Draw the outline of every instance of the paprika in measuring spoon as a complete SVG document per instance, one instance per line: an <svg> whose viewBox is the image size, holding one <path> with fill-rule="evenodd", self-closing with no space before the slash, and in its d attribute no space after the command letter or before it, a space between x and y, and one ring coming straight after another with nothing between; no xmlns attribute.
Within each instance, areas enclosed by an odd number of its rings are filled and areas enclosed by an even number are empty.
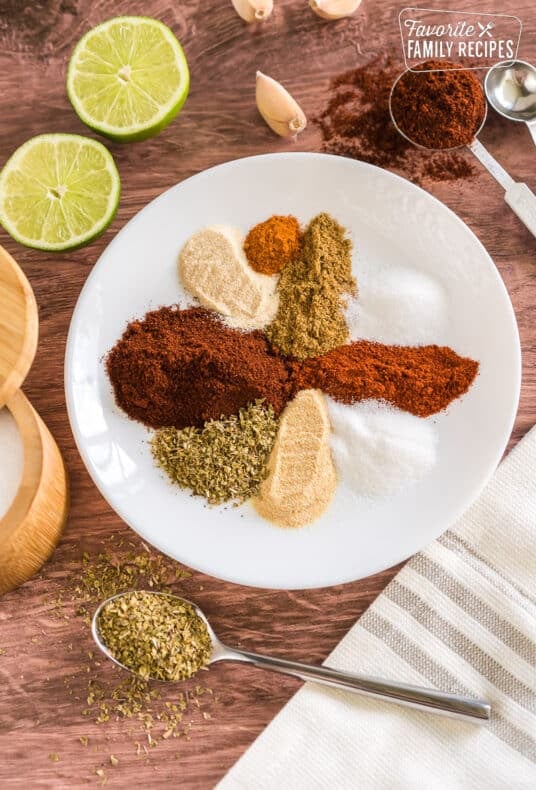
<svg viewBox="0 0 536 790"><path fill-rule="evenodd" d="M479 141L476 136L486 118L487 107L482 88L475 75L461 68L461 64L439 61L427 61L417 67L417 73L408 70L401 75L393 86L390 98L390 110L393 122L403 136L416 145L431 149L450 149L466 145L488 171L505 190L504 200L535 237L536 235L536 196L526 184L515 182L512 178Z"/></svg>
<svg viewBox="0 0 536 790"><path fill-rule="evenodd" d="M486 103L482 87L473 72L464 69L462 65L450 62L430 60L404 72L394 84L391 96L391 112L396 126L411 142L429 149L450 149L470 144L484 122L486 115Z"/></svg>

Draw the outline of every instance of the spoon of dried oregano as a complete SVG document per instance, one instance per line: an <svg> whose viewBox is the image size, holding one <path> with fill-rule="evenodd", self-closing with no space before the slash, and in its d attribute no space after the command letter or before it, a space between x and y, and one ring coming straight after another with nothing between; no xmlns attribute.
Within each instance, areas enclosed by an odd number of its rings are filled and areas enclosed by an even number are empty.
<svg viewBox="0 0 536 790"><path fill-rule="evenodd" d="M201 610L191 602L167 593L140 591L122 593L105 600L95 612L92 623L92 634L99 648L115 663L146 680L179 681L191 677L198 671L217 661L228 660L252 663L256 666L318 683L367 695L425 710L480 722L489 720L491 707L484 701L368 677L361 677L322 666L315 666L256 654L228 647L219 640Z"/></svg>

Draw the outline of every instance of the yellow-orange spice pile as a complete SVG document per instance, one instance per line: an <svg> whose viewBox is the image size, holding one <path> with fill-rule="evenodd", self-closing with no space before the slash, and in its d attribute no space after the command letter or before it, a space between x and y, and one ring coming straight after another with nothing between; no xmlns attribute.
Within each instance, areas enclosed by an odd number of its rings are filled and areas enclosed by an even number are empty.
<svg viewBox="0 0 536 790"><path fill-rule="evenodd" d="M244 250L252 268L259 273L270 275L278 273L285 265L298 256L301 246L301 234L299 222L294 216L287 216L275 215L256 225L249 231L244 244Z"/></svg>

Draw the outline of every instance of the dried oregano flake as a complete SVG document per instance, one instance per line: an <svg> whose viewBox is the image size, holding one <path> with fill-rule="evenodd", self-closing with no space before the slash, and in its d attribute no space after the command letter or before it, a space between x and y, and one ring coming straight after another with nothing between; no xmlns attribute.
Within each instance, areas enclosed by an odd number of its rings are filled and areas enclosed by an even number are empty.
<svg viewBox="0 0 536 790"><path fill-rule="evenodd" d="M65 692L72 701L79 703L81 715L89 728L93 723L105 728L121 726L115 723L123 722L121 732L128 735L136 755L141 759L148 760L149 748L171 741L189 740L194 721L197 726L207 706L212 710L219 700L211 688L196 685L194 689L153 683L123 672L117 671L106 665L98 652L89 649L87 665L80 663L76 674L64 676ZM97 554L84 553L80 567L74 568L67 587L60 588L53 602L57 616L70 621L72 614L77 614L83 622L89 625L94 608L102 599L118 593L141 588L170 593L177 582L189 578L191 574L172 560L152 552L148 546L121 535L111 534L102 543L105 548ZM78 737L80 748L89 746L90 738L85 734ZM76 644L62 643L68 653L76 652ZM85 645L85 630L80 626L79 635L81 643ZM92 742L100 742L96 730L90 732ZM116 770L121 770L122 760Z"/></svg>
<svg viewBox="0 0 536 790"><path fill-rule="evenodd" d="M122 546L113 551L108 549L92 557L85 551L83 555L81 573L74 587L75 600L77 601L77 614L83 616L89 625L91 605L121 592L138 588L148 587L157 590L168 590L171 584L190 577L190 573L171 560L161 555L152 554L143 543L146 553L138 553L131 550L119 552ZM59 609L63 603L63 593L59 593L56 602Z"/></svg>

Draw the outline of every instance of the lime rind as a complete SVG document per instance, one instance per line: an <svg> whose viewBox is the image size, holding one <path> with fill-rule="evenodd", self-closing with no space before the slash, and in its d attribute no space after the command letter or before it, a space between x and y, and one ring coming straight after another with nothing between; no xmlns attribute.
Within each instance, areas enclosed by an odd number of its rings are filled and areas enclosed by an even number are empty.
<svg viewBox="0 0 536 790"><path fill-rule="evenodd" d="M67 93L73 107L80 119L92 129L117 142L141 141L153 136L165 128L179 113L188 95L190 82L188 64L181 45L171 30L159 20L141 16L115 17L89 30L76 45L70 60L67 73ZM120 41L121 26L132 31L138 28L150 39L147 51L141 49L135 35ZM115 113L125 117L138 116L137 122L126 124L111 123L108 119ZM123 71L129 83L129 91L118 90L117 80ZM170 86L173 68L176 72L174 87L163 102L161 94L165 86ZM167 57L158 56L158 49L167 51ZM132 79L137 73L139 80ZM134 66L125 61L133 61Z"/></svg>
<svg viewBox="0 0 536 790"><path fill-rule="evenodd" d="M120 178L111 153L99 142L83 136L57 133L40 135L27 141L13 153L0 173L0 223L14 239L25 246L44 251L58 251L72 250L85 245L103 233L112 221L116 213L120 196ZM66 193L56 194L58 186ZM107 182L107 190L102 189L103 181Z"/></svg>

